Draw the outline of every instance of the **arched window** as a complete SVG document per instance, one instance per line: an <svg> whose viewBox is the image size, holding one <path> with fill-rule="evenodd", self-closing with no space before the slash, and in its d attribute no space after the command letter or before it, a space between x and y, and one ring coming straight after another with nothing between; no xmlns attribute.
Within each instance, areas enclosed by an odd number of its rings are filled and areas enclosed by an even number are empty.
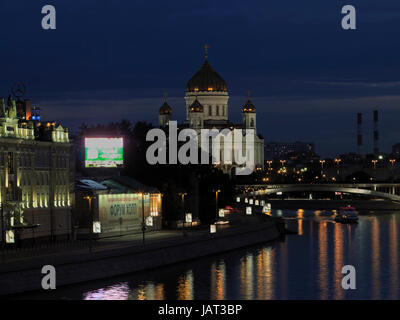
<svg viewBox="0 0 400 320"><path fill-rule="evenodd" d="M216 109L216 115L219 116L219 107L217 104Z"/></svg>
<svg viewBox="0 0 400 320"><path fill-rule="evenodd" d="M212 114L212 107L213 106L209 105L208 110L208 115L211 116Z"/></svg>
<svg viewBox="0 0 400 320"><path fill-rule="evenodd" d="M254 119L251 119L250 123L250 127L254 127Z"/></svg>

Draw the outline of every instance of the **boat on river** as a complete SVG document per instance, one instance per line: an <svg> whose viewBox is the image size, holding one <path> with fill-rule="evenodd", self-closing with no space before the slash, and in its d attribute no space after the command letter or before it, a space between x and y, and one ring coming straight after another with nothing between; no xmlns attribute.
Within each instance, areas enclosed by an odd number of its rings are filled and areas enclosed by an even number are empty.
<svg viewBox="0 0 400 320"><path fill-rule="evenodd" d="M336 222L343 223L358 223L358 215L354 207L348 206L346 207L341 207L338 214L336 215L334 219Z"/></svg>

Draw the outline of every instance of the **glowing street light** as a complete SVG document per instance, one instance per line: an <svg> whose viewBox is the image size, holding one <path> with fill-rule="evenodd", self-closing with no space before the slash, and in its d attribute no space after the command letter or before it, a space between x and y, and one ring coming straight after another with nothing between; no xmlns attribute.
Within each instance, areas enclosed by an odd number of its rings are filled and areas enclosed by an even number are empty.
<svg viewBox="0 0 400 320"><path fill-rule="evenodd" d="M215 216L217 221L218 213L218 193L219 193L222 191L218 189L218 190L215 191L216 199L216 214Z"/></svg>
<svg viewBox="0 0 400 320"><path fill-rule="evenodd" d="M92 249L92 245L93 229L93 225L94 221L93 216L93 207L92 202L95 197L96 196L89 195L87 195L83 198L87 200L88 200L89 214L89 231L90 235L89 242L89 250L91 253Z"/></svg>
<svg viewBox="0 0 400 320"><path fill-rule="evenodd" d="M339 158L335 158L334 161L336 163L337 169L337 175L339 175L339 170L340 162L343 161Z"/></svg>
<svg viewBox="0 0 400 320"><path fill-rule="evenodd" d="M397 161L394 159L390 159L389 162L391 163L392 169L394 167L394 163Z"/></svg>
<svg viewBox="0 0 400 320"><path fill-rule="evenodd" d="M373 162L374 168L375 170L376 168L376 163L379 161L375 159L376 160L371 160L372 164Z"/></svg>
<svg viewBox="0 0 400 320"><path fill-rule="evenodd" d="M142 242L144 246L145 244L145 235L146 227L144 213L144 193L142 192L138 194L141 196L142 204Z"/></svg>
<svg viewBox="0 0 400 320"><path fill-rule="evenodd" d="M187 195L187 193L181 193L182 209L182 226L183 236L187 235L186 234L185 229L185 218L186 220L185 215L185 195Z"/></svg>

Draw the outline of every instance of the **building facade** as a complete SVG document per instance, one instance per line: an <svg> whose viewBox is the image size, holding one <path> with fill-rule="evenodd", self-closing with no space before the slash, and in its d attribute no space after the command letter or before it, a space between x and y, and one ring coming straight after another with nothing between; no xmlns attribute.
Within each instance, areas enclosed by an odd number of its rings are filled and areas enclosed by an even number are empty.
<svg viewBox="0 0 400 320"><path fill-rule="evenodd" d="M143 223L147 231L161 230L162 226L162 195L158 190L141 184L135 180L122 176L116 176L98 181L90 179L80 179L76 181L75 195L76 203L74 220L74 224L78 226L78 236L82 237L86 237L90 234L97 237L138 233L142 233Z"/></svg>
<svg viewBox="0 0 400 320"><path fill-rule="evenodd" d="M256 109L249 99L241 108L242 116L242 123L232 123L229 119L229 95L227 85L225 81L211 66L208 60L207 47L206 49L205 61L201 67L187 83L185 96L186 112L186 121L179 128L190 128L197 131L199 144L201 144L200 133L201 129L216 129L220 130L227 129L254 129L254 154L255 170L264 168L264 141L261 135L257 134L256 117ZM159 127L166 127L172 119L172 109L165 100L163 105L159 108ZM220 163L216 165L225 172L230 174L232 169L240 165L233 162L225 161L224 156L224 144L221 144L221 148ZM243 154L246 148L245 143L245 139L241 139ZM232 143L234 147L238 142L233 139ZM232 154L231 159L236 159ZM236 149L232 146L232 150Z"/></svg>
<svg viewBox="0 0 400 320"><path fill-rule="evenodd" d="M15 101L9 97L6 105L4 99L0 98L0 203L2 208L0 221L1 237L3 242L12 242L19 239L53 238L68 237L71 231L71 213L73 184L70 179L74 176L71 155L71 144L69 143L68 130L52 122L41 122L37 120L32 120L30 109L30 102Z"/></svg>

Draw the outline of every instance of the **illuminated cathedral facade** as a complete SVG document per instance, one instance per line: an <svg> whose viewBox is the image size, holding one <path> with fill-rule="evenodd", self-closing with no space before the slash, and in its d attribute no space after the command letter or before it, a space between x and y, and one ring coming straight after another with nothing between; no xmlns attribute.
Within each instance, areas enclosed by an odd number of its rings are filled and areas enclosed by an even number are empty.
<svg viewBox="0 0 400 320"><path fill-rule="evenodd" d="M257 134L256 109L249 98L245 104L241 107L242 119L242 123L234 123L229 120L229 95L227 85L225 81L211 66L208 60L207 45L204 63L201 67L187 83L185 96L186 112L186 122L179 127L184 128L184 127L194 129L199 133L201 129L216 129L220 130L227 129L254 129L254 158L255 166L254 170L262 170L264 167L264 140L261 135ZM165 99L164 103L159 110L159 128L167 127L172 118L172 109ZM224 151L222 148L221 152L220 163L216 165L226 173L231 174L231 169L238 166L234 162L224 161Z"/></svg>

